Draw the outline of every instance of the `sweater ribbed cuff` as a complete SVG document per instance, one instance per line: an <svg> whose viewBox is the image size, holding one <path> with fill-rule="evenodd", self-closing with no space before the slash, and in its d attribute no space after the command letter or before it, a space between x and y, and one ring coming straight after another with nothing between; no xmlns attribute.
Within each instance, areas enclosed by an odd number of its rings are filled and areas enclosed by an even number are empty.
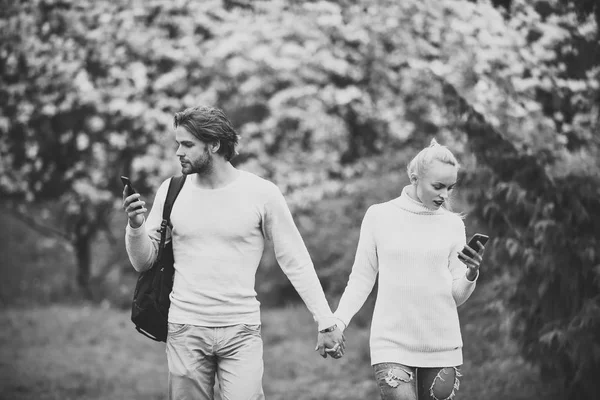
<svg viewBox="0 0 600 400"><path fill-rule="evenodd" d="M136 237L144 235L146 233L145 220L144 221L140 227L136 228L131 227L128 220L126 227L126 234L133 237Z"/></svg>
<svg viewBox="0 0 600 400"><path fill-rule="evenodd" d="M339 328L342 332L344 332L347 326L347 325L344 321L339 318L336 317L337 322L336 322Z"/></svg>
<svg viewBox="0 0 600 400"><path fill-rule="evenodd" d="M342 331L344 331L347 327L349 323L349 321L347 321L340 317L337 313L334 313L334 317L336 320L336 322Z"/></svg>

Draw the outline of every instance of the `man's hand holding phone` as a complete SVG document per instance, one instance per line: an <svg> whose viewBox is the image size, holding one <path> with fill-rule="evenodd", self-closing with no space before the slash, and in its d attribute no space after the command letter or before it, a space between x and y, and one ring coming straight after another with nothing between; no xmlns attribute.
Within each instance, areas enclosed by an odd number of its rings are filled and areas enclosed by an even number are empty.
<svg viewBox="0 0 600 400"><path fill-rule="evenodd" d="M145 202L140 199L140 194L135 191L128 177L121 176L121 180L124 186L123 195L123 207L129 218L129 225L133 228L138 228L144 223L144 216L147 210L145 207Z"/></svg>
<svg viewBox="0 0 600 400"><path fill-rule="evenodd" d="M477 233L472 236L467 245L466 244L462 251L458 252L458 257L468 268L466 275L467 279L473 282L477 277L480 265L482 261L485 249L485 245L489 238L487 235Z"/></svg>

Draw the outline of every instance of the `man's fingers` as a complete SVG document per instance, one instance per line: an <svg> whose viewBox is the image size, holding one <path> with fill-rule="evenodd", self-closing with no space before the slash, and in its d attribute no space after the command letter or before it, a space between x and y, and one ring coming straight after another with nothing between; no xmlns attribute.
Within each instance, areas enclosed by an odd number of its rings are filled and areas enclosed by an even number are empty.
<svg viewBox="0 0 600 400"><path fill-rule="evenodd" d="M127 194L124 188L123 197L123 208L127 211L128 208L133 204L137 204L140 202L144 204L146 203L141 201L141 195L138 193L133 194L129 196L127 196Z"/></svg>
<svg viewBox="0 0 600 400"><path fill-rule="evenodd" d="M131 211L135 211L142 208L146 208L144 207L146 203L143 201L139 200L133 202L128 205L127 210L131 212Z"/></svg>

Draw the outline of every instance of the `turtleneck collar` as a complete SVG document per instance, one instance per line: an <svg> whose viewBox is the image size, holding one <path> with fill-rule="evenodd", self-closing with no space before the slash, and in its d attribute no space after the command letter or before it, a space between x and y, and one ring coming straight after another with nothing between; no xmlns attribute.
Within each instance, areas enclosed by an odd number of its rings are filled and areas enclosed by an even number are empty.
<svg viewBox="0 0 600 400"><path fill-rule="evenodd" d="M399 207L404 210L415 214L424 215L439 215L444 213L444 209L441 207L435 210L428 208L421 202L412 198L408 194L409 184L403 188L401 195L397 198L392 201Z"/></svg>

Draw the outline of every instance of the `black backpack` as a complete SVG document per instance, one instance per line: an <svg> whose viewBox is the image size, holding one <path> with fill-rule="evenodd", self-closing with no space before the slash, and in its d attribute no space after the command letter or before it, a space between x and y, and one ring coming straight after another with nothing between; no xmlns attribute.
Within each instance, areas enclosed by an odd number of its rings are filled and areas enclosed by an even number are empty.
<svg viewBox="0 0 600 400"><path fill-rule="evenodd" d="M133 297L131 319L138 332L156 341L166 342L168 329L168 313L170 305L170 295L173 286L174 270L174 261L172 245L172 240L165 245L167 229L170 223L170 216L173 204L185 182L186 175L171 178L164 206L160 232L161 236L157 258L151 268L139 275Z"/></svg>

